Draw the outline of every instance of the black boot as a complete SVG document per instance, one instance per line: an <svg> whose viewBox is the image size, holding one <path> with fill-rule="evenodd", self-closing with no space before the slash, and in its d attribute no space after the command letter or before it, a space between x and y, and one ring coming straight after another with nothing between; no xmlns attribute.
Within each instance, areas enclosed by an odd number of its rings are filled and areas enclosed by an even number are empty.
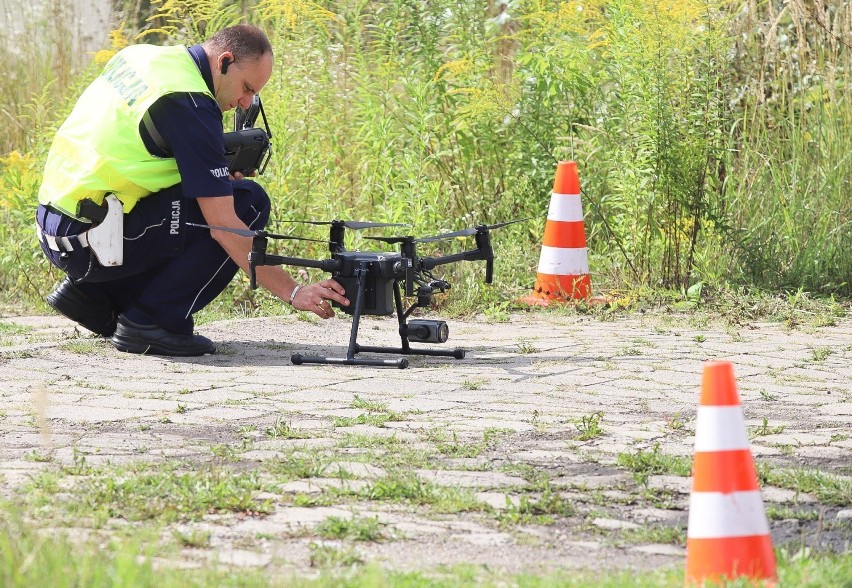
<svg viewBox="0 0 852 588"><path fill-rule="evenodd" d="M46 299L47 303L58 312L81 325L88 330L105 337L112 336L116 329L116 321L117 313L108 297L97 293L85 292L79 287L73 284L70 278L66 278Z"/></svg>
<svg viewBox="0 0 852 588"><path fill-rule="evenodd" d="M139 325L127 319L123 314L118 317L118 325L111 340L112 344L120 351L132 353L143 354L173 356L197 356L215 353L216 349L212 341L205 337L198 335L189 335L172 332L155 325Z"/></svg>

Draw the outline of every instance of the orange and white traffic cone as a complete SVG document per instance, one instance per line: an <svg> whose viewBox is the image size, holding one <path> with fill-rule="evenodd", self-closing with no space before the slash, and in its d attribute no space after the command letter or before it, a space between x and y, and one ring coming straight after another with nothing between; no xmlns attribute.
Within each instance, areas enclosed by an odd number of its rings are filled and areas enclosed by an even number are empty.
<svg viewBox="0 0 852 588"><path fill-rule="evenodd" d="M728 579L746 577L773 587L777 579L776 562L753 459L750 448L742 409L737 391L732 364L728 362L708 362L704 367L700 405L697 414L693 480L687 532L686 585L691 586Z"/></svg>
<svg viewBox="0 0 852 588"><path fill-rule="evenodd" d="M564 302L570 299L589 299L591 292L591 283L588 263L584 221L576 161L563 161L558 163L545 229L535 285L532 293L518 301L531 305L547 306L552 302Z"/></svg>

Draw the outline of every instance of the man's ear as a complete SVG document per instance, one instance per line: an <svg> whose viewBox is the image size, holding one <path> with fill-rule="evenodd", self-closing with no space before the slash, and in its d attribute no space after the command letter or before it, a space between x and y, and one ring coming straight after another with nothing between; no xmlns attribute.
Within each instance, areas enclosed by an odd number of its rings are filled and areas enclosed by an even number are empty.
<svg viewBox="0 0 852 588"><path fill-rule="evenodd" d="M223 54L220 64L220 73L226 76L229 65L234 62L232 55L227 54Z"/></svg>

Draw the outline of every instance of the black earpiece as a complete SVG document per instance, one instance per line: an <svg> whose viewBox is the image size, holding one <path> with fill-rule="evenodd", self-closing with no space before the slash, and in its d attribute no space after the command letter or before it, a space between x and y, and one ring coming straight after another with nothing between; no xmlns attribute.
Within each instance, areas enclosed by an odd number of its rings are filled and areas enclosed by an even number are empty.
<svg viewBox="0 0 852 588"><path fill-rule="evenodd" d="M221 74L225 75L227 72L228 68L231 63L233 63L233 60L227 57L226 57L224 58L223 58L220 70Z"/></svg>

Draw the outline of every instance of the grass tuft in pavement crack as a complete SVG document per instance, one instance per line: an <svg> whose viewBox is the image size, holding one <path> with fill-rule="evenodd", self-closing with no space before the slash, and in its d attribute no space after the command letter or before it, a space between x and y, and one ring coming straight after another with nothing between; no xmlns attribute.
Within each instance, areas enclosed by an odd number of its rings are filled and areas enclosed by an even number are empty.
<svg viewBox="0 0 852 588"><path fill-rule="evenodd" d="M181 469L183 465L172 462L123 466L85 467L85 476L70 478L73 482L59 494L60 473L44 472L23 489L22 497L31 506L54 506L60 508L73 517L92 517L96 523L102 523L111 518L122 518L129 521L153 520L158 522L197 521L207 514L231 512L253 514L270 513L273 507L266 501L255 500L254 495L263 489L258 472L241 472L229 467L209 465L187 470Z"/></svg>
<svg viewBox="0 0 852 588"><path fill-rule="evenodd" d="M762 486L769 485L814 495L821 502L828 505L845 506L852 504L852 479L833 475L819 470L800 468L774 468L761 461L757 466L758 477Z"/></svg>
<svg viewBox="0 0 852 588"><path fill-rule="evenodd" d="M349 518L330 516L319 523L315 529L315 533L321 537L328 539L349 539L357 541L380 542L386 538L382 531L381 525L377 517Z"/></svg>
<svg viewBox="0 0 852 588"><path fill-rule="evenodd" d="M385 476L375 480L361 491L361 497L370 500L404 503L430 506L433 511L441 513L451 513L487 510L487 505L477 500L473 492L465 488L440 486L421 479L414 473L400 470L389 473Z"/></svg>
<svg viewBox="0 0 852 588"><path fill-rule="evenodd" d="M634 477L639 484L646 484L649 476L664 474L687 477L691 475L692 465L692 459L685 457L665 454L660 451L659 442L649 451L638 450L634 453L619 453L617 457L617 464L628 469L634 473Z"/></svg>
<svg viewBox="0 0 852 588"><path fill-rule="evenodd" d="M398 413L391 411L386 412L370 412L358 415L357 417L338 417L333 420L333 425L335 428L340 427L349 427L359 425L368 425L378 427L383 427L388 422L393 422L406 420L404 416Z"/></svg>
<svg viewBox="0 0 852 588"><path fill-rule="evenodd" d="M513 505L507 495L507 508L496 516L499 524L503 528L516 525L549 525L556 522L556 517L567 517L576 513L573 505L559 494L552 491L548 483L540 496L536 498L529 495L521 495L519 505Z"/></svg>

